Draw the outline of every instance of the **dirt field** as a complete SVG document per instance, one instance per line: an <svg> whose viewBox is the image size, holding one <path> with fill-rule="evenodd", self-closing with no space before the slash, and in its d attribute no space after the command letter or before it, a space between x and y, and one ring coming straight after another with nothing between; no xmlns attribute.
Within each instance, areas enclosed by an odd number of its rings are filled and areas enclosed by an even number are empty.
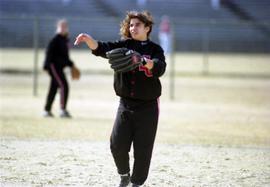
<svg viewBox="0 0 270 187"><path fill-rule="evenodd" d="M6 139L1 141L1 176L2 186L34 186L85 186L102 187L117 186L118 180L109 149L109 145L103 142L83 141L47 141L33 140L29 141L9 139ZM215 146L174 145L157 144L155 149L149 178L144 187L158 186L159 187L167 186L172 187L210 186L215 187L220 186L246 186L244 187L262 186L266 187L270 185L270 148L243 148Z"/></svg>
<svg viewBox="0 0 270 187"><path fill-rule="evenodd" d="M270 79L257 76L231 77L177 76L175 86L175 100L171 101L169 97L169 78L168 74L162 78L163 88L163 94L161 98L161 115L149 178L144 186L148 187L155 186L159 187L222 186L270 186ZM78 63L79 67L83 69L82 78L79 82L70 82L71 92L68 107L73 116L72 120L63 120L58 117L59 97L55 101L53 111L56 116L54 119L44 119L41 115L49 79L44 73L40 74L39 81L38 96L32 97L32 86L31 63L20 64L17 69L25 73L22 74L0 74L0 133L1 137L0 150L0 174L1 186L87 186L100 187L115 186L119 180L110 153L108 141L118 103L118 99L114 94L112 86L112 76L105 64L94 66L99 63L91 55L90 59L95 61L90 65ZM253 60L235 66L224 65L228 56L218 64L211 65L211 70L216 73L229 71L241 73L246 72L250 75L269 75L268 69L269 63L265 63L265 56L257 57L258 65L253 64ZM16 65L13 60L14 56L1 53L1 70L16 69ZM196 62L185 66L177 65L179 71L200 71L201 67L197 67ZM28 59L32 55L22 53L21 60ZM191 57L179 56L186 59L197 59L196 55ZM74 59L81 55L75 52Z"/></svg>

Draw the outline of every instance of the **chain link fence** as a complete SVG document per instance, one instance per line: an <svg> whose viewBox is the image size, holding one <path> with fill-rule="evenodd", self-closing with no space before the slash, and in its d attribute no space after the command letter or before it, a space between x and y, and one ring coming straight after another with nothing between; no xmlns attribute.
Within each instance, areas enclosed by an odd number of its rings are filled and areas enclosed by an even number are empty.
<svg viewBox="0 0 270 187"><path fill-rule="evenodd" d="M168 64L170 79L171 96L173 99L174 81L174 77L179 74L190 74L194 73L204 75L224 75L224 73L238 75L255 75L269 76L269 72L263 68L254 73L249 74L249 70L244 68L239 71L235 71L238 62L250 64L248 68L255 67L254 63L261 64L261 67L268 67L269 62L270 44L270 34L264 28L270 28L270 22L264 22L260 26L250 22L232 21L202 20L183 20L171 18L174 36L174 48L175 52L168 56ZM9 68L7 59L5 59L5 49L19 49L17 50L27 49L33 52L33 56L32 60L33 64L32 68L33 78L33 93L37 95L38 75L39 70L38 61L40 60L38 54L39 50L44 50L49 41L55 33L55 24L59 17L44 17L10 16L8 17L0 17L0 30L1 64L1 71L4 72ZM98 40L109 41L120 39L119 32L119 27L121 20L117 18L95 18L67 17L70 27L70 38L73 41L77 34L83 32L89 33ZM151 39L159 44L158 35L160 19L157 19L153 29ZM250 54L257 56L256 61L250 61ZM86 45L81 45L78 49L86 49ZM222 65L217 67L217 62ZM220 53L224 55L219 58ZM241 55L241 60L238 56Z"/></svg>
<svg viewBox="0 0 270 187"><path fill-rule="evenodd" d="M175 48L177 51L196 52L201 52L207 50L210 52L245 52L268 53L270 52L270 34L266 28L270 28L270 22L265 22L259 25L251 22L235 21L199 20L183 20L170 18L173 24L175 38ZM38 40L38 47L43 48L45 47L55 31L55 23L58 18L54 17L34 17L14 16L12 17L0 17L0 33L2 37L0 39L0 47L3 48L9 47L14 48L31 48L35 42L35 40ZM116 40L120 38L119 31L120 19L116 18L95 18L69 17L70 28L71 38L75 37L77 33L84 32L90 33L98 39L103 40ZM153 29L152 40L158 42L158 27L160 20L157 21Z"/></svg>

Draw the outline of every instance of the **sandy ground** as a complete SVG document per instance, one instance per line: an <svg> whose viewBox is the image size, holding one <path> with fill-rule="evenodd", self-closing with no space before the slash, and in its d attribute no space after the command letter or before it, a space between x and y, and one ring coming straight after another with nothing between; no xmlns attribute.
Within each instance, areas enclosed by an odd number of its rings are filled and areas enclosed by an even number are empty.
<svg viewBox="0 0 270 187"><path fill-rule="evenodd" d="M175 88L175 102L169 101L169 75L170 67L168 62L168 74L162 77L163 85L163 95L161 101L161 113L159 127L149 177L144 187L250 187L270 187L270 109L270 79L252 78L247 76L257 74L269 76L269 56L252 56L245 54L239 57L229 54L225 56L211 55L209 62L213 61L209 67L210 73L243 73L247 78L233 77L176 77ZM97 58L87 52L76 53L74 58L82 72L83 76L79 82L71 82L71 100L69 104L75 120L63 121L57 118L53 120L44 120L40 115L44 102L48 82L48 78L44 72L39 78L39 97L32 97L32 78L31 74L15 75L0 74L0 91L0 186L40 186L74 186L113 187L117 186L119 179L110 153L108 140L118 101L112 90L112 80L111 76L96 75L91 73L103 72L108 74L111 70L107 68L107 63L98 63ZM20 55L23 51L19 51L2 52L2 61L0 69L22 70L26 72L31 72L33 59L31 49L26 57ZM202 72L202 55L190 55L179 54L176 65L176 72ZM18 57L22 63L17 63Z"/></svg>
<svg viewBox="0 0 270 187"><path fill-rule="evenodd" d="M1 140L0 166L1 186L89 186L98 187L117 186L118 180L118 176L109 150L109 146L108 142L73 141L63 141L19 140L7 138ZM183 145L156 144L155 147L149 176L147 181L144 186L172 187L223 186L248 186L252 187L257 186L270 186L270 148L241 147L226 147Z"/></svg>

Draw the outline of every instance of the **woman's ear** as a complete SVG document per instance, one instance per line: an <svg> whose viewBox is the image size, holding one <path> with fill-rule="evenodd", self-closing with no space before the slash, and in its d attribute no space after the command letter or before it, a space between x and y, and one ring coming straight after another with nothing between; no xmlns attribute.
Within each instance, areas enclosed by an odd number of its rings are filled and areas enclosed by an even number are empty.
<svg viewBox="0 0 270 187"><path fill-rule="evenodd" d="M149 33L150 29L149 25L148 27L147 25L145 28L147 35Z"/></svg>

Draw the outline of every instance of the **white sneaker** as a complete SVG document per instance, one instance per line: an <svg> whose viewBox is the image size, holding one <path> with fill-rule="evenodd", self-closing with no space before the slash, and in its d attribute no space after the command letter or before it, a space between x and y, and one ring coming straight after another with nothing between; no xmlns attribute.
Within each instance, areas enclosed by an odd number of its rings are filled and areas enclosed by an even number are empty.
<svg viewBox="0 0 270 187"><path fill-rule="evenodd" d="M72 117L68 111L66 110L61 110L60 115L61 118L71 118Z"/></svg>
<svg viewBox="0 0 270 187"><path fill-rule="evenodd" d="M50 112L52 111L44 111L42 115L44 116L42 117L54 117L54 115Z"/></svg>

